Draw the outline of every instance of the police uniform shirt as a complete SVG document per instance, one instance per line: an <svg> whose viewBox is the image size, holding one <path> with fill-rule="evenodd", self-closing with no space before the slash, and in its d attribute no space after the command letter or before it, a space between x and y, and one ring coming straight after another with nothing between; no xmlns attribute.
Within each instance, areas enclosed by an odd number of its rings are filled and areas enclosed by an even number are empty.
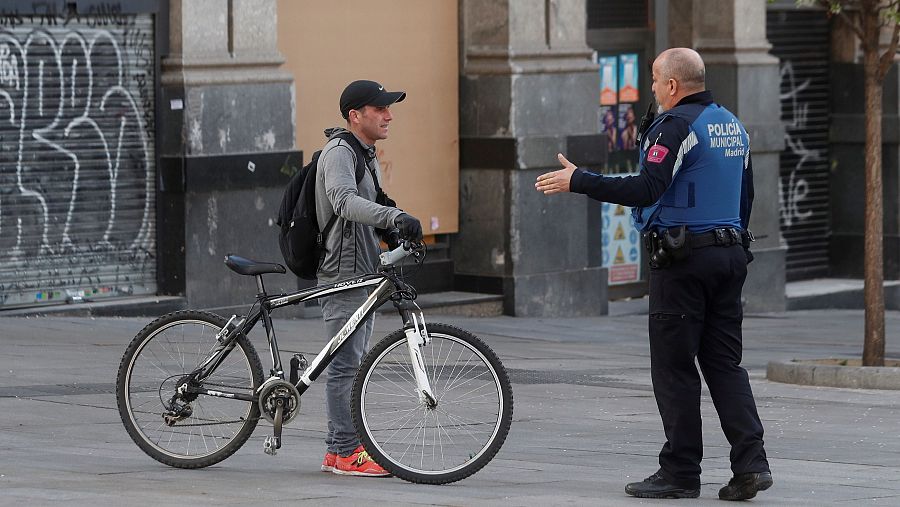
<svg viewBox="0 0 900 507"><path fill-rule="evenodd" d="M634 207L635 227L644 230L662 225L668 226L679 225L678 220L662 220L654 214L664 194L671 200L673 193L681 189L672 188L673 175L677 175L686 156L695 146L700 149L715 149L722 160L729 159L732 167L738 162L743 169L739 189L739 210L724 215L736 215L718 222L705 217L693 225L685 221L693 231L702 231L721 226L732 226L747 230L753 197L752 168L749 151L749 138L738 121L725 109L715 104L709 90L686 96L674 107L658 116L641 140L640 171L638 175L622 177L603 176L577 168L570 179L570 190L601 201ZM717 109L713 116L718 120L730 117L734 123L721 121L697 126L698 118L711 108ZM685 191L678 198L684 201L682 208L693 207L695 189L692 184L689 193ZM709 192L703 196L716 198L717 189L705 184L698 184L695 192ZM698 135L692 132L692 124L700 132L705 144L698 147Z"/></svg>

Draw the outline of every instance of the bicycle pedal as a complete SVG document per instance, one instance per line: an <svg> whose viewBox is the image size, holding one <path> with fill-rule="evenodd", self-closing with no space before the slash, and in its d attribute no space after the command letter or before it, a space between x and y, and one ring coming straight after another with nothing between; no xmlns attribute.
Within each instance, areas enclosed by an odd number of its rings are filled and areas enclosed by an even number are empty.
<svg viewBox="0 0 900 507"><path fill-rule="evenodd" d="M274 457L277 453L277 451L280 447L280 438L273 436L266 436L264 443L264 452Z"/></svg>

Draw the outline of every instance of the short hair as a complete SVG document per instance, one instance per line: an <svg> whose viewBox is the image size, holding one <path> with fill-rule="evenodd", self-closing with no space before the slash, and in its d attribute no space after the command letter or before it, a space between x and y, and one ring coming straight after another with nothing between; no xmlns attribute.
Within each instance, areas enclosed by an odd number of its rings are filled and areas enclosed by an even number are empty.
<svg viewBox="0 0 900 507"><path fill-rule="evenodd" d="M664 52L659 56L663 58L661 62L663 77L673 79L690 89L701 89L705 88L705 67L701 57L696 51L688 48L673 48Z"/></svg>

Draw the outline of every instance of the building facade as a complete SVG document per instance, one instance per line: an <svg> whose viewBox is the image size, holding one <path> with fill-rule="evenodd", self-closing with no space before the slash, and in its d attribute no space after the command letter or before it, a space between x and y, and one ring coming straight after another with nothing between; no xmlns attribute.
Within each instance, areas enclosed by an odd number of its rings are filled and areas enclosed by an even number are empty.
<svg viewBox="0 0 900 507"><path fill-rule="evenodd" d="M628 227L626 210L571 195L546 197L533 190L535 176L558 167L556 152L595 171L623 174L636 171L635 124L651 104L649 63L666 46L694 46L707 62L707 86L749 129L754 159L756 198L751 226L758 238L745 292L747 311L784 311L786 282L823 277L861 277L863 244L862 75L854 40L820 9L797 9L792 1L736 0L466 0L363 2L249 0L7 1L0 8L0 309L169 295L190 306L221 309L244 302L256 285L221 265L225 253L279 261L275 220L284 184L322 142L321 129L341 123L336 104L341 88L354 78L374 79L409 95L397 108L390 139L378 143L388 192L408 211L421 219L433 247L416 281L425 291L457 290L503 294L505 313L522 316L601 315L609 299L644 295L647 270L636 234ZM900 153L898 71L892 68L885 86L885 276L900 279ZM271 291L293 290L299 280L289 276L271 278Z"/></svg>

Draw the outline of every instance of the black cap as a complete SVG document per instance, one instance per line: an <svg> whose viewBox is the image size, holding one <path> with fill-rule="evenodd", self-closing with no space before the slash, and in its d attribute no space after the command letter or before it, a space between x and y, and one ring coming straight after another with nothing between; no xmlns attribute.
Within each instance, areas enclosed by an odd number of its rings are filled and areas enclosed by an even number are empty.
<svg viewBox="0 0 900 507"><path fill-rule="evenodd" d="M404 100L406 96L406 92L389 92L385 90L383 86L376 82L367 80L358 80L349 84L342 93L340 99L340 109L342 116L347 120L350 110L358 110L367 105L381 107L390 105Z"/></svg>

